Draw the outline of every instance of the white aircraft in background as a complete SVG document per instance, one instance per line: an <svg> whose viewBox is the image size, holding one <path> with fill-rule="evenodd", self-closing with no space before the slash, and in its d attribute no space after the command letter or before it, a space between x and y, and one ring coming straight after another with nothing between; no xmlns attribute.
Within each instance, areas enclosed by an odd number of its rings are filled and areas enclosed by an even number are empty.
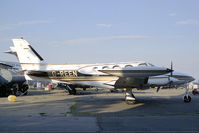
<svg viewBox="0 0 199 133"><path fill-rule="evenodd" d="M149 86L154 88L157 87L157 92L158 92L160 88L166 89L167 88L177 88L187 84L188 83L194 81L192 80L196 80L191 76L183 73L181 73L174 71L172 72L170 73L172 74L166 74L158 76L155 76L149 77L148 84Z"/></svg>
<svg viewBox="0 0 199 133"><path fill-rule="evenodd" d="M158 82L163 79L154 76L162 75L174 71L168 68L158 67L153 65L149 63L143 62L121 63L99 64L64 64L62 65L42 64L43 59L32 47L26 40L22 39L13 39L14 47L11 47L11 51L6 52L11 53L16 55L20 63L25 76L27 80L41 80L49 81L55 83L62 83L66 84L66 86L70 94L75 94L76 92L75 87L83 87L87 86L92 87L106 88L110 89L117 88L126 88L125 101L134 103L135 99L134 95L132 93L132 88L137 88L139 89L144 88L149 85L155 83L153 82L160 83ZM168 78L168 75L166 80L168 85L171 81L172 77Z"/></svg>
<svg viewBox="0 0 199 133"><path fill-rule="evenodd" d="M185 94L183 98L184 98L184 102L189 102L191 101L191 97L190 97L188 92L189 88L188 83L193 82L191 81L195 80L192 76L185 74L173 71L173 72L169 73L171 74L166 74L158 76L153 76L149 77L147 85L144 87L149 88L147 87L157 88L157 92L161 89L176 88L181 87L185 87L186 89L186 90ZM172 64L171 66L171 71L172 69Z"/></svg>

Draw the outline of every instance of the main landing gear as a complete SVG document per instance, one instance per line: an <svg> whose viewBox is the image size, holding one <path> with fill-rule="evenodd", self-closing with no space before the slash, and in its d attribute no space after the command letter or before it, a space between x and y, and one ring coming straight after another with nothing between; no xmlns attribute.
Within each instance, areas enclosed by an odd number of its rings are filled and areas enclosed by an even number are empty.
<svg viewBox="0 0 199 133"><path fill-rule="evenodd" d="M191 96L189 96L189 91L188 93L189 88L187 83L186 87L186 91L185 94L183 98L185 103L187 103L191 102Z"/></svg>
<svg viewBox="0 0 199 133"><path fill-rule="evenodd" d="M68 85L67 84L65 89L68 90L69 94L72 95L76 95L76 89L73 87Z"/></svg>
<svg viewBox="0 0 199 133"><path fill-rule="evenodd" d="M136 101L135 97L132 92L132 89L131 88L127 88L125 92L125 100L127 104L134 104Z"/></svg>

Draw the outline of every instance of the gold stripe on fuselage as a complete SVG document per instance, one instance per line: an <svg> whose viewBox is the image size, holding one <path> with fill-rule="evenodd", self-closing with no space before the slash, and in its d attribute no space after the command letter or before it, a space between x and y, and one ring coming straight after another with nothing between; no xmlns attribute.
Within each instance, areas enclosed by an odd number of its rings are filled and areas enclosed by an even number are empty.
<svg viewBox="0 0 199 133"><path fill-rule="evenodd" d="M48 77L51 79L66 79L70 80L68 79L73 80L85 80L83 79L88 80L102 80L106 81L111 80L116 80L119 78L115 76L78 76L76 77Z"/></svg>
<svg viewBox="0 0 199 133"><path fill-rule="evenodd" d="M116 80L85 80L87 79L81 80L76 80L68 79L64 79L59 81L70 82L95 82L93 81L102 82L112 82Z"/></svg>

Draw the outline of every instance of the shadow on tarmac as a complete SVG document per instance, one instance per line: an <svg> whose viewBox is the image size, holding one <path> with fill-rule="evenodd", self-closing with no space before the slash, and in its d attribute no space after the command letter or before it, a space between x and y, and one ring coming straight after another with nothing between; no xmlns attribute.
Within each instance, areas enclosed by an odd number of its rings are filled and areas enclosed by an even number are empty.
<svg viewBox="0 0 199 133"><path fill-rule="evenodd" d="M16 109L22 111L21 115L23 116L28 115L28 110L33 113L39 113L38 110L39 108L48 114L41 117L44 122L39 122L42 120L30 121L33 126L29 125L29 126L34 127L34 123L37 126L42 125L48 127L47 119L56 119L58 128L59 119L66 118L68 119L62 121L62 126L59 128L63 128L64 124L63 123L67 124L72 119L76 119L84 117L95 118L97 119L97 124L101 131L155 131L198 131L199 129L196 125L199 121L198 119L199 115L199 98L193 98L192 103L184 103L182 99L183 95L169 97L153 96L149 96L145 95L141 96L136 96L137 102L132 105L127 105L124 100L124 95L113 94L109 95L110 93L103 95L92 95L85 93L85 95L67 96L69 94L66 94L66 98L61 100L55 100L46 102L24 103L17 103L11 106L5 105L1 106L1 109ZM52 116L47 111L51 111L56 114ZM70 108L70 110L64 110L65 107ZM32 95L41 95L34 92ZM25 126L27 126L26 123L21 123ZM72 125L76 125L76 123L71 123ZM43 93L42 91L43 95L47 94L49 93ZM64 112L60 112L60 108ZM27 119L31 119L31 117L27 117ZM34 117L35 120L39 117ZM54 116L58 116L59 113L59 118ZM50 94L54 94L51 91ZM73 117L67 117L69 116L75 116ZM53 125L54 120L51 124ZM63 122L67 120L67 122ZM83 121L84 123L87 121Z"/></svg>

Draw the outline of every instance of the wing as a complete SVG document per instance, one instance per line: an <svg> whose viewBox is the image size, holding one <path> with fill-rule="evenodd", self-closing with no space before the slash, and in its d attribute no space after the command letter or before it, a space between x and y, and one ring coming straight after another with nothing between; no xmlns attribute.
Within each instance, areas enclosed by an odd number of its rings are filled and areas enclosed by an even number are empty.
<svg viewBox="0 0 199 133"><path fill-rule="evenodd" d="M111 68L107 69L103 69L103 67L97 66L87 66L89 67L84 67L78 70L79 73L91 75L111 75L121 77L132 77L136 78L154 76L160 75L171 72L172 70L165 68L158 67L152 66L142 67L144 66L139 67L123 68L116 68L118 69Z"/></svg>

